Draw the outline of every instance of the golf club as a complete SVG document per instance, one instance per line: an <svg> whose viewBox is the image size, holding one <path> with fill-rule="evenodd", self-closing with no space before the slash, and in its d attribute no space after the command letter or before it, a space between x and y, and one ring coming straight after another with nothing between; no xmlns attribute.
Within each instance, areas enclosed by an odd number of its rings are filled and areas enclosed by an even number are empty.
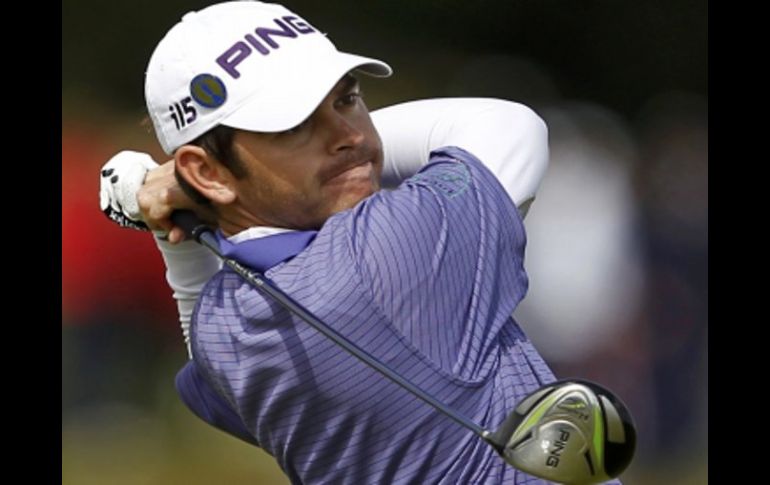
<svg viewBox="0 0 770 485"><path fill-rule="evenodd" d="M230 268L252 285L366 364L476 435L493 447L508 464L531 475L561 483L576 485L600 483L618 476L629 464L633 456L636 439L635 425L627 408L612 392L595 383L580 379L559 380L537 389L521 401L495 432L485 429L424 391L326 324L261 275L222 255L212 230L189 211L175 211L171 218L175 225L183 229L187 237L193 239L213 252Z"/></svg>

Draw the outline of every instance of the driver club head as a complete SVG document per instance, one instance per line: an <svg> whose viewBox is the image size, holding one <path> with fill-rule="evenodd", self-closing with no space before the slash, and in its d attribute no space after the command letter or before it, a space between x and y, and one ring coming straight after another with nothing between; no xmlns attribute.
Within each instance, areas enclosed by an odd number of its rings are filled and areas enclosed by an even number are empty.
<svg viewBox="0 0 770 485"><path fill-rule="evenodd" d="M627 408L612 392L592 382L578 379L569 379L551 383L532 393L520 403L491 437L491 441L506 462L516 468L535 476L556 482L574 485L583 485L599 483L615 478L629 465L634 453L636 441L635 425Z"/></svg>

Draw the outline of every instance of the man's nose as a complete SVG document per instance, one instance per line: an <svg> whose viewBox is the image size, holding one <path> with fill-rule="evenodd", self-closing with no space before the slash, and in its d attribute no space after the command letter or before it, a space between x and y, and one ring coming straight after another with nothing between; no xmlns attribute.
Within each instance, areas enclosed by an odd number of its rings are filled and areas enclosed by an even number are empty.
<svg viewBox="0 0 770 485"><path fill-rule="evenodd" d="M329 133L328 146L330 153L336 153L342 150L354 148L362 144L364 140L364 133L356 127L350 120L336 111L329 114L327 121Z"/></svg>

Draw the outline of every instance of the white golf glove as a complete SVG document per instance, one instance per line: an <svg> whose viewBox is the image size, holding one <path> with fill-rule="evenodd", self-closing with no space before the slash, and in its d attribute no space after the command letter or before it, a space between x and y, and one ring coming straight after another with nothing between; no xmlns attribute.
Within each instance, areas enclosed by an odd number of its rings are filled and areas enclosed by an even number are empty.
<svg viewBox="0 0 770 485"><path fill-rule="evenodd" d="M107 217L122 227L126 227L146 231L150 230L142 219L136 196L144 182L147 172L159 165L147 154L140 152L125 150L115 155L102 167L100 181L100 207Z"/></svg>

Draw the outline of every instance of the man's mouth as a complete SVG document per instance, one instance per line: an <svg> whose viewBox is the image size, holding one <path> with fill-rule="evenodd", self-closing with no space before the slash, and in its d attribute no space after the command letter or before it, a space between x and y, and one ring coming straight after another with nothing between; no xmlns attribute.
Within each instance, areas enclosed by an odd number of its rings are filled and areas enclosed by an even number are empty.
<svg viewBox="0 0 770 485"><path fill-rule="evenodd" d="M351 167L330 179L328 184L333 185L340 184L344 184L352 182L368 181L372 180L373 164L372 160L367 160Z"/></svg>

